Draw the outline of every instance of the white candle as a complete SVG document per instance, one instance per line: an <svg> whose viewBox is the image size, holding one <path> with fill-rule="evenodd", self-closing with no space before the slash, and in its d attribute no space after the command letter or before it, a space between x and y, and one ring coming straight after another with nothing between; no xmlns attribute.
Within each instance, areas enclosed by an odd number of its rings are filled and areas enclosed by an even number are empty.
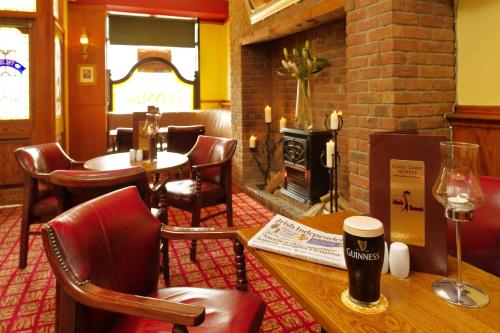
<svg viewBox="0 0 500 333"><path fill-rule="evenodd" d="M287 119L283 117L280 120L279 124L280 132L281 132L283 128L285 128L287 123Z"/></svg>
<svg viewBox="0 0 500 333"><path fill-rule="evenodd" d="M255 148L256 146L256 141L257 137L253 135L251 135L251 137L249 139L249 147L251 148Z"/></svg>
<svg viewBox="0 0 500 333"><path fill-rule="evenodd" d="M272 118L271 107L268 105L267 104L264 110L265 112L265 123L270 123L272 122Z"/></svg>
<svg viewBox="0 0 500 333"><path fill-rule="evenodd" d="M336 110L334 110L334 111L331 115L331 130L337 130L339 126L339 120L338 116L339 116Z"/></svg>
<svg viewBox="0 0 500 333"><path fill-rule="evenodd" d="M333 157L335 144L331 139L330 141L326 143L326 163L328 168L332 168L333 166Z"/></svg>

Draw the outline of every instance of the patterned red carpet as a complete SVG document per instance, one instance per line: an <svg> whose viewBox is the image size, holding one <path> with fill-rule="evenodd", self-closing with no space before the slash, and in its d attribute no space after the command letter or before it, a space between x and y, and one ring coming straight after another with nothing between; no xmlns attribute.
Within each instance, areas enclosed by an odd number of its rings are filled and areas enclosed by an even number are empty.
<svg viewBox="0 0 500 333"><path fill-rule="evenodd" d="M0 332L54 332L55 288L55 281L45 257L40 236L31 236L28 267L22 271L17 268L19 245L20 208L0 208ZM232 243L225 240L199 241L197 260L194 264L189 261L189 249L186 241L171 241L171 281L173 286L199 286L215 288L235 288L235 278ZM247 254L247 274L251 290L261 296L266 302L266 313L261 332L320 332L320 327L302 307L295 300L252 256ZM233 195L235 225L239 227L247 227L260 225L266 222L273 216L272 212L242 192ZM190 221L190 214L172 208L169 215L171 225L188 226ZM205 222L204 226L224 226L226 222L224 214L214 219Z"/></svg>

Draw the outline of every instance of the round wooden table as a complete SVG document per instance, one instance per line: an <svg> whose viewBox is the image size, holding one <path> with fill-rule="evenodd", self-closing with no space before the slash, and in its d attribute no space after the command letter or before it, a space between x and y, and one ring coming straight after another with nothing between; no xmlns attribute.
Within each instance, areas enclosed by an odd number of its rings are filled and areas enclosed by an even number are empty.
<svg viewBox="0 0 500 333"><path fill-rule="evenodd" d="M157 159L151 162L149 160L135 161L131 162L129 159L129 152L118 153L100 156L89 160L84 163L84 168L91 170L102 171L107 171L125 169L135 166L139 166L144 168L148 174L153 174L157 175L183 166L188 163L188 159L185 155L171 152L157 152Z"/></svg>

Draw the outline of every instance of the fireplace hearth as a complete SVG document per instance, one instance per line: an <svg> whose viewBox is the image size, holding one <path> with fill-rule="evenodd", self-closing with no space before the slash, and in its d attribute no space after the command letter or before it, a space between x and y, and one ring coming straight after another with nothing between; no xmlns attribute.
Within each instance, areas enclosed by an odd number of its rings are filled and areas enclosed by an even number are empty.
<svg viewBox="0 0 500 333"><path fill-rule="evenodd" d="M284 183L281 192L286 195L302 203L311 204L318 202L321 196L327 193L329 181L327 169L322 166L320 159L321 154L325 147L327 141L331 139L331 132L327 131L305 131L294 129L284 128L282 132L283 146L283 157L284 161L283 165Z"/></svg>

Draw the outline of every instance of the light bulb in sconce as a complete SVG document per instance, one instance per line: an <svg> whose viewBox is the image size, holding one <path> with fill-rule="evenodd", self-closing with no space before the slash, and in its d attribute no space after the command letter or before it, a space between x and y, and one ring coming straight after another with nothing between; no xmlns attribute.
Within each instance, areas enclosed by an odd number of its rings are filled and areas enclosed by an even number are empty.
<svg viewBox="0 0 500 333"><path fill-rule="evenodd" d="M84 58L88 57L89 40L88 36L86 32L86 27L82 27L82 31L80 37L81 53Z"/></svg>

